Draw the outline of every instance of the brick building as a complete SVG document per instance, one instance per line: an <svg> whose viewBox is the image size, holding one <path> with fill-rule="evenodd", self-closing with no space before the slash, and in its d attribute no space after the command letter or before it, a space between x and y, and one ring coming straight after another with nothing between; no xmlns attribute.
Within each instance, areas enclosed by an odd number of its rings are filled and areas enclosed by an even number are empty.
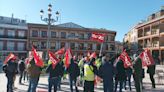
<svg viewBox="0 0 164 92"><path fill-rule="evenodd" d="M11 17L10 19L10 17L6 17L0 16L0 60L3 61L7 55L11 52L12 52L18 56L21 57L26 57L27 53L27 48L26 50L27 44L27 34L28 28L25 20L21 20L16 18Z"/></svg>
<svg viewBox="0 0 164 92"><path fill-rule="evenodd" d="M100 29L86 28L71 22L69 23L60 24L55 26L52 25L50 35L51 35L50 40L50 49L53 51L55 51L63 47L69 48L70 47L75 55L78 54L84 55L89 51L91 52L96 51L98 54L101 46L101 44L95 41L90 40L91 33L93 32L104 33L106 34L105 41L103 47L103 51L104 53L115 54L115 40L116 32L114 31L104 29ZM39 24L29 23L28 26L28 50L31 50L31 46L34 45L36 46L39 51L43 51L43 55L45 55L45 54L47 50L46 46L47 44L47 25L43 24ZM46 56L42 56L44 57Z"/></svg>

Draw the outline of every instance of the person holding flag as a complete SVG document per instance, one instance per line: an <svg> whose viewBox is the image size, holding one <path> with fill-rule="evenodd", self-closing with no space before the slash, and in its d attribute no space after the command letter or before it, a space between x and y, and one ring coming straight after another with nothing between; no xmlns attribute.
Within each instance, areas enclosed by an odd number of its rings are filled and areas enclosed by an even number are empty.
<svg viewBox="0 0 164 92"><path fill-rule="evenodd" d="M44 65L43 61L42 60L38 54L37 53L35 48L32 48L32 51L30 57L32 60L29 61L27 67L27 72L29 75L29 84L28 91L26 92L36 92L37 84L38 86L39 79L42 69L42 68ZM33 55L33 59L32 57Z"/></svg>
<svg viewBox="0 0 164 92"><path fill-rule="evenodd" d="M58 91L57 90L57 87L59 83L59 79L62 75L63 76L64 69L62 65L60 64L59 63L60 60L56 58L56 57L53 53L49 51L49 58L52 63L50 64L49 65L46 69L46 73L49 73L48 84L48 92L51 92L52 88L53 85L54 87L54 92Z"/></svg>
<svg viewBox="0 0 164 92"><path fill-rule="evenodd" d="M3 69L3 70L6 74L7 80L7 92L13 92L14 78L14 76L17 74L18 70L17 69L16 56L13 54L11 52L4 62Z"/></svg>

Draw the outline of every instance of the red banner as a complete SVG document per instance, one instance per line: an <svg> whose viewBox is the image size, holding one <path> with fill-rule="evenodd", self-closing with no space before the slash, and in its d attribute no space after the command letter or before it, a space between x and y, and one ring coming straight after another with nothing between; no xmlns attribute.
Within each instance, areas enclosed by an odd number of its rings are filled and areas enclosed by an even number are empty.
<svg viewBox="0 0 164 92"><path fill-rule="evenodd" d="M97 57L96 52L93 52L90 56L89 58L91 59L92 58L96 58Z"/></svg>
<svg viewBox="0 0 164 92"><path fill-rule="evenodd" d="M43 61L37 53L35 48L32 48L33 53L35 62L36 65L40 67L43 67L44 65Z"/></svg>
<svg viewBox="0 0 164 92"><path fill-rule="evenodd" d="M128 55L125 50L121 53L120 58L123 62L124 64L124 68L128 68L128 67L132 66L132 63L129 56Z"/></svg>
<svg viewBox="0 0 164 92"><path fill-rule="evenodd" d="M65 67L68 68L70 64L70 61L72 57L71 49L67 49L66 53L65 54Z"/></svg>
<svg viewBox="0 0 164 92"><path fill-rule="evenodd" d="M92 33L91 38L93 40L95 40L102 43L103 41L104 43L105 34L96 33Z"/></svg>
<svg viewBox="0 0 164 92"><path fill-rule="evenodd" d="M59 63L59 59L57 59L55 55L50 51L49 52L49 58L52 63L53 68L55 68L55 66Z"/></svg>
<svg viewBox="0 0 164 92"><path fill-rule="evenodd" d="M140 57L142 61L142 65L143 67L148 66L155 64L154 60L149 50L147 49L143 51L139 56Z"/></svg>
<svg viewBox="0 0 164 92"><path fill-rule="evenodd" d="M60 55L64 54L65 50L64 46L63 48L59 49L56 53L55 51L55 54Z"/></svg>
<svg viewBox="0 0 164 92"><path fill-rule="evenodd" d="M4 64L7 64L8 61L13 58L16 59L16 56L12 53L10 53L7 57L4 62Z"/></svg>

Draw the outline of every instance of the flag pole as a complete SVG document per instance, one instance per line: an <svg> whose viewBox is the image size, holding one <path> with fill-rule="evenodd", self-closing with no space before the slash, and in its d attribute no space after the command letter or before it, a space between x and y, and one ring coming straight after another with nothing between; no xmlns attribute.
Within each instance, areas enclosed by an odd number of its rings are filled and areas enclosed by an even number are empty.
<svg viewBox="0 0 164 92"><path fill-rule="evenodd" d="M99 56L102 56L102 52L103 46L103 41L101 44L100 53L99 51Z"/></svg>

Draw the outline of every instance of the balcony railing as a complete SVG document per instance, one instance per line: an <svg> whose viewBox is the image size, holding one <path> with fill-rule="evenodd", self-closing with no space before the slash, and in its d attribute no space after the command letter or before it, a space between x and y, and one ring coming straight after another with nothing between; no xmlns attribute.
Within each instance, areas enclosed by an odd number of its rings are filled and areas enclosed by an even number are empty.
<svg viewBox="0 0 164 92"><path fill-rule="evenodd" d="M152 35L159 34L159 29L152 29L151 35L152 33Z"/></svg>
<svg viewBox="0 0 164 92"><path fill-rule="evenodd" d="M26 35L25 37L13 36L0 35L0 38L7 38L20 39L27 39Z"/></svg>

